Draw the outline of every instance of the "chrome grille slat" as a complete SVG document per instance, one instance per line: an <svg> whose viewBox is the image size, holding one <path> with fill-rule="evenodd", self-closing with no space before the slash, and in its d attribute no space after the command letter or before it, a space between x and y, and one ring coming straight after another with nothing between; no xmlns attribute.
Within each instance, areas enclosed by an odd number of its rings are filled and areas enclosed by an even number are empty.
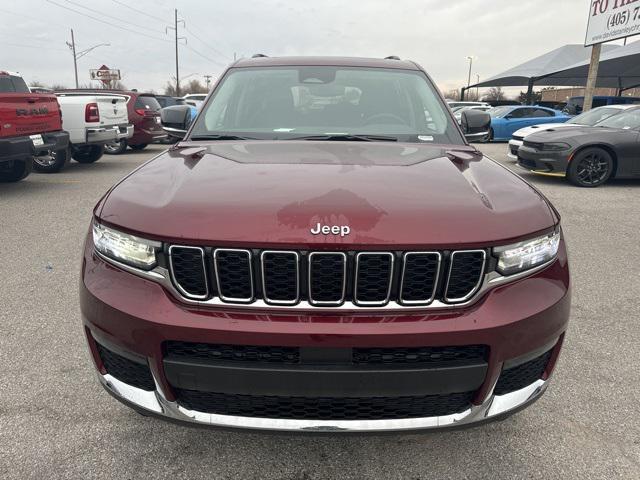
<svg viewBox="0 0 640 480"><path fill-rule="evenodd" d="M403 261L399 292L399 303L406 305L427 305L433 302L435 298L441 269L442 256L440 252L405 252L403 256ZM425 293L424 298L416 294L422 291ZM410 275L414 276L411 278L406 278ZM420 284L424 281L424 285Z"/></svg>
<svg viewBox="0 0 640 480"><path fill-rule="evenodd" d="M189 299L201 300L209 297L209 288L206 274L205 253L203 248L190 246L172 245L169 249L169 268L172 281L180 293ZM174 267L175 263L178 271Z"/></svg>
<svg viewBox="0 0 640 480"><path fill-rule="evenodd" d="M347 266L347 257L345 253L341 252L311 252L308 257L308 296L310 304L318 306L337 306L343 304L346 296ZM322 282L334 282L328 288L324 288L323 291L314 293L314 284L318 285ZM334 278L332 270L336 269L337 267L340 271L339 277ZM334 262L337 258L339 263L332 265L330 263L332 257ZM327 299L335 296L335 300ZM340 269L340 261L342 265Z"/></svg>
<svg viewBox="0 0 640 480"><path fill-rule="evenodd" d="M480 287L483 279L486 262L486 252L483 250L458 250L451 253L446 285L444 293L444 301L451 303L461 303L466 301L474 295Z"/></svg>
<svg viewBox="0 0 640 480"><path fill-rule="evenodd" d="M394 263L394 255L389 252L359 252L356 256L355 281L354 292L354 303L361 306L381 306L385 305L389 302L393 277ZM381 299L371 300L378 297ZM376 271L381 274L377 276Z"/></svg>
<svg viewBox="0 0 640 480"><path fill-rule="evenodd" d="M281 251L265 250L260 254L262 288L264 300L269 304L280 305L294 305L299 302L300 298L299 265L299 256L298 252L292 251ZM286 265L270 265L278 256L281 260L289 256L289 263L293 259L293 270L287 271L290 267ZM282 298L289 294L288 290L292 291L291 298Z"/></svg>
<svg viewBox="0 0 640 480"><path fill-rule="evenodd" d="M253 282L253 278L252 255L251 251L242 249L220 249L214 250L214 265L216 280L218 287L218 293L221 300L232 303L249 303L253 301L255 296L255 290Z"/></svg>

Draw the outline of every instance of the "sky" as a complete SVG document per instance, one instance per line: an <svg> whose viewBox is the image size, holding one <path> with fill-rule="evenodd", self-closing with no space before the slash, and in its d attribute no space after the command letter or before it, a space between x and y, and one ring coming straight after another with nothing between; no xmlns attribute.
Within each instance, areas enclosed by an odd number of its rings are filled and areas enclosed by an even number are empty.
<svg viewBox="0 0 640 480"><path fill-rule="evenodd" d="M73 59L67 44L73 27L78 52L98 44L110 43L96 48L78 60L79 82L89 84L89 69L105 65L121 70L123 83L129 88L160 92L175 73L175 47L172 30L166 31L173 23L175 8L184 23L178 26L179 36L187 38L179 45L180 77L187 80L212 75L215 79L234 58L260 53L272 56L297 55L325 55L382 57L393 55L416 61L426 69L443 91L466 85L469 65L468 56L474 56L472 80L487 78L562 45L583 43L590 0L321 0L0 0L0 69L20 72L26 80L72 87L74 83Z"/></svg>

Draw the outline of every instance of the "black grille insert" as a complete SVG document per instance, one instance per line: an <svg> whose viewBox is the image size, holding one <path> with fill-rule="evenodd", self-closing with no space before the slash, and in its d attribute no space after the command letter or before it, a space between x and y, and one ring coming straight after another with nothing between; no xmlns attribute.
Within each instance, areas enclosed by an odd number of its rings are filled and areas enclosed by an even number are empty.
<svg viewBox="0 0 640 480"><path fill-rule="evenodd" d="M251 252L247 250L223 249L217 249L214 254L215 262L216 275L220 297L224 300L239 302L250 302L254 296L251 259Z"/></svg>
<svg viewBox="0 0 640 480"><path fill-rule="evenodd" d="M205 269L204 256L204 249L197 247L175 246L171 246L169 250L170 256L170 268L174 282L180 291L187 297L201 299L206 298L208 294L208 289Z"/></svg>
<svg viewBox="0 0 640 480"><path fill-rule="evenodd" d="M299 298L299 257L297 252L264 251L261 255L262 267L262 276L263 294L266 301L270 303L285 304L294 304L298 302Z"/></svg>
<svg viewBox="0 0 640 480"><path fill-rule="evenodd" d="M519 390L541 379L543 375L551 356L553 350L551 350L527 362L517 366L503 370L493 392L497 395L502 395Z"/></svg>
<svg viewBox="0 0 640 480"><path fill-rule="evenodd" d="M180 389L176 389L178 403L187 409L214 414L267 418L319 420L373 420L415 418L449 415L462 412L469 408L474 392L456 393L452 394L402 397L354 397L350 398L324 397L262 396L223 394Z"/></svg>
<svg viewBox="0 0 640 480"><path fill-rule="evenodd" d="M339 305L344 301L346 281L346 255L343 253L334 253L314 252L309 255L309 299L311 303L319 305Z"/></svg>
<svg viewBox="0 0 640 480"><path fill-rule="evenodd" d="M452 253L450 260L450 264L448 280L445 295L445 299L450 302L461 302L467 300L476 292L480 285L484 273L485 257L485 251L481 250L475 250L473 251L456 251Z"/></svg>
<svg viewBox="0 0 640 480"><path fill-rule="evenodd" d="M467 346L436 347L380 348L353 348L353 363L358 364L376 365L381 364L416 364L427 365L434 368L445 367L456 367L481 364L487 362L488 347L483 345L471 345Z"/></svg>
<svg viewBox="0 0 640 480"><path fill-rule="evenodd" d="M197 343L174 341L169 341L165 343L166 355L174 358L208 360L216 360L242 362L274 363L289 364L298 364L300 361L299 347L259 346Z"/></svg>
<svg viewBox="0 0 640 480"><path fill-rule="evenodd" d="M155 384L149 369L148 365L136 362L122 356L108 349L96 342L98 352L107 373L121 381L132 386L149 391L155 390Z"/></svg>
<svg viewBox="0 0 640 480"><path fill-rule="evenodd" d="M354 298L356 303L365 306L378 306L386 304L389 300L393 270L393 264L394 256L390 253L365 253L361 252L356 255L356 268L355 291Z"/></svg>
<svg viewBox="0 0 640 480"><path fill-rule="evenodd" d="M435 297L435 292L438 280L441 256L438 252L410 252L404 254L404 261L401 284L400 299L403 304L429 304Z"/></svg>

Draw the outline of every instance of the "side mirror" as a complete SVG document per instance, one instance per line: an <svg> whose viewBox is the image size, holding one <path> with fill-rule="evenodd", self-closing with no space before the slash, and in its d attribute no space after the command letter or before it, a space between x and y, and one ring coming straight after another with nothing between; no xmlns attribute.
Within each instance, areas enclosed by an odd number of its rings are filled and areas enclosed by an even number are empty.
<svg viewBox="0 0 640 480"><path fill-rule="evenodd" d="M490 132L491 118L490 114L479 110L468 110L461 113L461 125L463 133L469 142L482 141L488 137Z"/></svg>
<svg viewBox="0 0 640 480"><path fill-rule="evenodd" d="M177 105L164 108L160 110L162 127L171 136L176 137L181 139L184 138L194 117L191 106L187 105Z"/></svg>

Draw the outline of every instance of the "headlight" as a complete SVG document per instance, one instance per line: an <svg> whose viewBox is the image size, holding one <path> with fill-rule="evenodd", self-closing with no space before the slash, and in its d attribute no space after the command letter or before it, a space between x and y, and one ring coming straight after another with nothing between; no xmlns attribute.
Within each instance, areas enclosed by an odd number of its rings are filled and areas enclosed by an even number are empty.
<svg viewBox="0 0 640 480"><path fill-rule="evenodd" d="M571 145L565 143L559 142L561 143L546 143L542 144L542 150L545 151L561 151L566 150L571 148Z"/></svg>
<svg viewBox="0 0 640 480"><path fill-rule="evenodd" d="M502 247L497 247L493 250L498 259L497 270L504 275L510 275L521 272L545 263L554 258L557 254L561 236L560 229L552 234L523 242Z"/></svg>
<svg viewBox="0 0 640 480"><path fill-rule="evenodd" d="M134 236L126 234L104 226L95 221L93 222L93 239L96 250L104 255L131 266L147 270L152 269L156 264L156 252L162 245L158 242L144 239Z"/></svg>

